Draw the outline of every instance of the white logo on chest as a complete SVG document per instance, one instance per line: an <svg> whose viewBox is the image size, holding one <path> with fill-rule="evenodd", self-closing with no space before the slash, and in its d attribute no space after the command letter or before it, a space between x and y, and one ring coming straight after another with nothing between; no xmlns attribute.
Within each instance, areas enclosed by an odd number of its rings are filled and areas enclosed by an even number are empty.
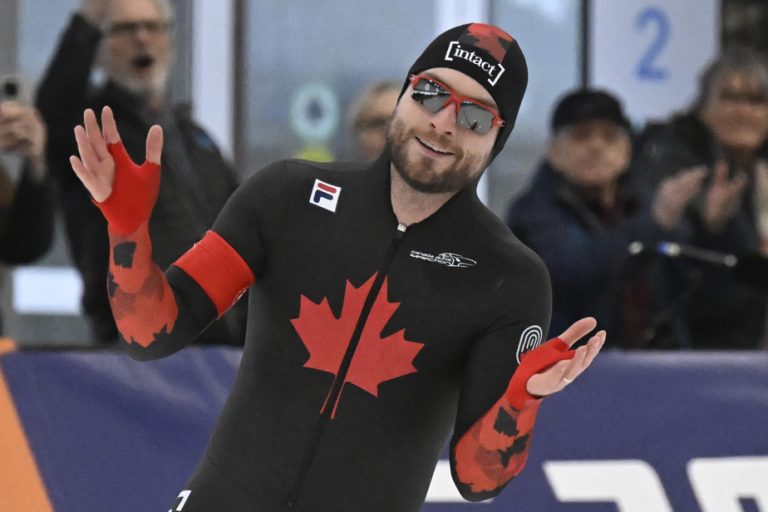
<svg viewBox="0 0 768 512"><path fill-rule="evenodd" d="M437 256L423 252L412 250L410 253L410 257L421 260L439 264L449 267L456 268L467 268L476 266L477 262L471 259L455 253L445 252L441 253Z"/></svg>

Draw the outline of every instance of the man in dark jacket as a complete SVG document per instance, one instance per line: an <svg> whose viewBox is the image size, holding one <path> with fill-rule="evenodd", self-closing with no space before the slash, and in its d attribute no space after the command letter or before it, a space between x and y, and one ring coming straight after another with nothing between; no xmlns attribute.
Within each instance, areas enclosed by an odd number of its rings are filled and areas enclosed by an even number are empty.
<svg viewBox="0 0 768 512"><path fill-rule="evenodd" d="M144 152L144 137L150 125L157 123L165 127L166 139L163 161L165 173L157 205L150 221L156 258L164 264L170 264L204 233L236 186L236 177L212 140L191 118L188 107L168 105L166 101L168 75L173 53L171 32L172 14L169 3L163 0L85 0L65 31L38 91L37 104L49 126L48 162L60 196L72 259L84 282L83 308L91 323L95 339L103 344L117 340L117 333L107 297L106 275L108 259L106 224L69 167L68 157L76 152L72 128L81 117L83 109L111 106L121 123L123 137L128 151L137 158ZM199 340L210 343L243 344L245 307L240 306L209 328ZM107 77L105 86L93 89L89 87L89 78L97 60Z"/></svg>
<svg viewBox="0 0 768 512"><path fill-rule="evenodd" d="M551 122L552 134L546 158L535 176L530 190L515 202L508 212L507 223L516 235L543 258L551 274L553 285L553 308L552 329L556 332L589 311L613 332L617 344L626 347L653 346L676 346L686 341L684 326L667 322L667 312L673 292L652 255L658 242L684 236L678 225L684 209L700 186L704 171L698 170L685 173L667 181L652 201L645 201L631 190L625 176L631 157L631 127L617 99L604 91L581 90L565 95L555 109Z"/></svg>

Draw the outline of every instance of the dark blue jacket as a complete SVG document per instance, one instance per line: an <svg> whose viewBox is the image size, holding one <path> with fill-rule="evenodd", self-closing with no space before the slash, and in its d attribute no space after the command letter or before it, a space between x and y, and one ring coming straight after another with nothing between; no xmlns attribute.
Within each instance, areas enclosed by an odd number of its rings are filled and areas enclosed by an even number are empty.
<svg viewBox="0 0 768 512"><path fill-rule="evenodd" d="M661 263L651 249L661 240L673 238L673 233L666 233L655 222L648 207L629 193L629 188L621 181L619 195L622 207L612 222L600 217L600 211L588 198L545 162L539 168L528 191L517 200L508 211L507 224L518 237L542 258L550 271L553 289L553 311L550 336L558 335L574 321L585 316L594 316L607 331L614 345L631 346L652 344L664 346L681 344L682 332L666 333L663 342L659 337L663 334L655 331L662 327L671 328L667 323L668 308L673 307L674 286L665 279ZM633 294L635 303L645 303L644 311L635 311L645 317L641 339L630 340L626 303ZM634 242L640 242L644 250L638 255L631 255L630 246Z"/></svg>

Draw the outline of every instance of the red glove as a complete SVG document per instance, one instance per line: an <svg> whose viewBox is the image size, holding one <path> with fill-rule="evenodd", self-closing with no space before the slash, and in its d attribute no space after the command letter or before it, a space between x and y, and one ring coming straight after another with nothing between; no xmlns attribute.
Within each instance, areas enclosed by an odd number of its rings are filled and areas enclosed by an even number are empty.
<svg viewBox="0 0 768 512"><path fill-rule="evenodd" d="M518 410L522 409L526 401L535 400L541 397L535 397L527 391L528 380L534 375L546 370L560 361L572 359L576 352L571 350L569 345L559 338L553 338L536 348L522 355L520 364L510 380L505 396L511 406Z"/></svg>
<svg viewBox="0 0 768 512"><path fill-rule="evenodd" d="M115 161L115 175L113 187L110 195L101 203L93 201L100 210L109 223L110 230L122 236L126 236L136 231L143 222L148 221L159 193L160 177L160 165L149 162L137 165L128 154L122 141L106 146Z"/></svg>

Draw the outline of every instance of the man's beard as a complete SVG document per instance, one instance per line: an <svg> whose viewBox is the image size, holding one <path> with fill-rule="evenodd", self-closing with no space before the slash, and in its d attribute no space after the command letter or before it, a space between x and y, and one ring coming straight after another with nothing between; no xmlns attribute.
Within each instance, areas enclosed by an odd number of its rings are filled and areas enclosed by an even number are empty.
<svg viewBox="0 0 768 512"><path fill-rule="evenodd" d="M156 97L163 97L168 83L169 71L166 69L157 71L148 79L141 79L124 75L112 74L110 77L113 82L134 94L138 96L155 98Z"/></svg>
<svg viewBox="0 0 768 512"><path fill-rule="evenodd" d="M442 147L450 147L454 153L452 156L454 160L453 164L442 171L435 171L434 167L437 162L425 155L409 161L405 144L416 135L415 129L406 130L404 123L400 120L392 119L387 138L387 149L388 155L397 172L408 185L419 192L436 194L440 193L455 192L478 179L487 159L478 154L467 152L459 148L453 148L448 141L442 136L435 143Z"/></svg>
<svg viewBox="0 0 768 512"><path fill-rule="evenodd" d="M114 83L126 90L138 96L146 98L162 98L165 94L168 84L170 73L170 64L160 64L156 59L153 59L155 68L150 77L139 77L133 76L128 72L121 70L114 65L108 52L104 49L102 57L102 65L109 79Z"/></svg>

